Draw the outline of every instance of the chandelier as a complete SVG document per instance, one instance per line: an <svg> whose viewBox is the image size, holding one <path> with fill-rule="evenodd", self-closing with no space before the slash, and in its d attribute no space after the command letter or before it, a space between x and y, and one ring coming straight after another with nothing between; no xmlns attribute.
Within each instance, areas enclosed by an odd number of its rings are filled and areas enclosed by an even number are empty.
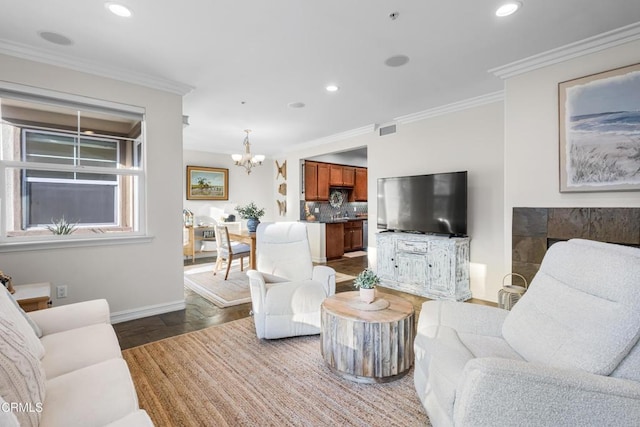
<svg viewBox="0 0 640 427"><path fill-rule="evenodd" d="M252 130L246 129L244 132L247 134L245 138L243 143L244 147L244 154L232 154L231 158L235 161L235 165L244 167L249 175L251 173L251 169L255 166L261 165L265 158L265 155L252 155L250 149L249 134Z"/></svg>

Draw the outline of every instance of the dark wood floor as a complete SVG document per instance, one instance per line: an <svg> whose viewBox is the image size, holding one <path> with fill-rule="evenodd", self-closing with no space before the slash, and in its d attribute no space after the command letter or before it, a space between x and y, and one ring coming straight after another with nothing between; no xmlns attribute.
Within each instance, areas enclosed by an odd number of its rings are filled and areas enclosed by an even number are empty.
<svg viewBox="0 0 640 427"><path fill-rule="evenodd" d="M120 323L113 325L122 349L126 349L162 339L220 324L250 316L251 303L225 308L220 308L188 289L185 289L185 295L186 309ZM367 256L351 258L346 257L326 263L338 272L354 276L367 267ZM402 296L413 303L417 317L423 302L428 299L421 297L385 288L382 291ZM352 281L340 283L336 287L336 292L353 291ZM196 263L214 262L213 258L196 259ZM485 301L473 299L469 302L492 305L496 305ZM192 265L190 260L186 265Z"/></svg>

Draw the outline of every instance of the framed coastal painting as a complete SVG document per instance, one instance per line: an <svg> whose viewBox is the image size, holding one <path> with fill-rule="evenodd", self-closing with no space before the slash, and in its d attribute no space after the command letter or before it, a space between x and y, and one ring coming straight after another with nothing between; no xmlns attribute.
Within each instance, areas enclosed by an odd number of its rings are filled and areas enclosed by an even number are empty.
<svg viewBox="0 0 640 427"><path fill-rule="evenodd" d="M186 178L187 186L187 200L228 200L229 196L228 191L229 186L228 179L228 169L194 166L187 166Z"/></svg>
<svg viewBox="0 0 640 427"><path fill-rule="evenodd" d="M559 83L559 106L560 192L570 192L640 190L640 63L565 82Z"/></svg>

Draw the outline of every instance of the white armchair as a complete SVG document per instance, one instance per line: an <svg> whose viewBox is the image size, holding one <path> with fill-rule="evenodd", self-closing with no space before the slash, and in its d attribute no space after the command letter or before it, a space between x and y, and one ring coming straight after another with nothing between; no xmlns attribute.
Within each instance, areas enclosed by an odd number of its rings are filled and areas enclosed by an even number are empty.
<svg viewBox="0 0 640 427"><path fill-rule="evenodd" d="M434 426L494 426L517 425L548 426L573 425L640 425L640 249L577 239L555 244L549 249L527 292L511 311L485 306L447 301L431 301L424 303L419 319L414 347L416 357L414 379L416 390Z"/></svg>
<svg viewBox="0 0 640 427"><path fill-rule="evenodd" d="M271 339L320 333L320 307L323 300L328 296L335 294L335 270L326 266L313 266L307 232L305 224L297 222L259 223L256 234L256 270L248 270L253 314L257 336L261 338Z"/></svg>

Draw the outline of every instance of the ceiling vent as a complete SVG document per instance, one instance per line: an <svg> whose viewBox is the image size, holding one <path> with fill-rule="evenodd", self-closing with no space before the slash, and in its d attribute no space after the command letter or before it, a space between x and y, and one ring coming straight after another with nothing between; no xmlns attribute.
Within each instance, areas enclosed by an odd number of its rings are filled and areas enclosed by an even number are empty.
<svg viewBox="0 0 640 427"><path fill-rule="evenodd" d="M395 124L379 128L379 135L382 136L388 135L391 134L396 133L396 126Z"/></svg>

